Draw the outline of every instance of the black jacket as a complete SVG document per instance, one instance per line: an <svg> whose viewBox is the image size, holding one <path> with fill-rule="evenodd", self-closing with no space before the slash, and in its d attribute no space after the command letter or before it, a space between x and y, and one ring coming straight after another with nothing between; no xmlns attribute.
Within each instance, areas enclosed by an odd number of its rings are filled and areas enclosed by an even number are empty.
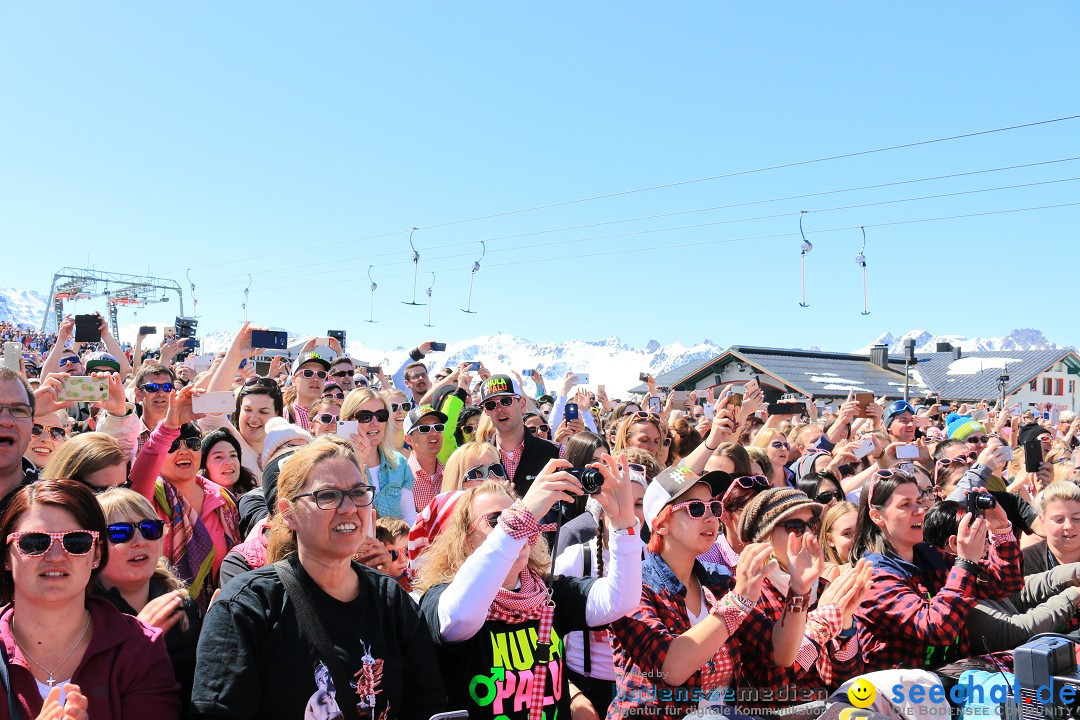
<svg viewBox="0 0 1080 720"><path fill-rule="evenodd" d="M553 443L530 434L526 433L524 437L524 446L521 459L511 479L516 492L522 498L531 486L533 480L540 472L550 459L559 458L559 446Z"/></svg>

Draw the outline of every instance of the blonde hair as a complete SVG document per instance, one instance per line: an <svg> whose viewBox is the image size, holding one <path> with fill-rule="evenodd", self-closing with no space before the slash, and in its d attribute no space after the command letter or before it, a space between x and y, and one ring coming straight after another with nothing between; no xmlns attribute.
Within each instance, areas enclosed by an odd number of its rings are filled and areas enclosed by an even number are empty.
<svg viewBox="0 0 1080 720"><path fill-rule="evenodd" d="M1041 517L1045 512L1048 504L1055 501L1072 502L1080 503L1080 487L1071 482L1055 481L1050 483L1037 495L1035 504L1037 512Z"/></svg>
<svg viewBox="0 0 1080 720"><path fill-rule="evenodd" d="M857 513L858 509L856 505L848 501L841 501L829 509L824 515L819 535L819 543L824 553L826 562L842 565L849 563L850 558L840 558L835 548L827 540L827 536L837 522L843 517L850 513Z"/></svg>
<svg viewBox="0 0 1080 720"><path fill-rule="evenodd" d="M612 449L613 454L629 447L627 441L634 426L647 423L652 424L657 430L659 434L659 443L655 457L660 463L660 453L664 451L663 440L669 437L667 425L659 415L650 414L646 418L634 413L625 416L619 423L616 430L614 445Z"/></svg>
<svg viewBox="0 0 1080 720"><path fill-rule="evenodd" d="M150 502L140 494L132 490L119 487L111 487L95 496L101 507L107 523L129 522L136 523L145 520L159 520L157 514ZM163 553L159 558L153 576L164 584L169 591L181 590L187 587L186 583L173 571Z"/></svg>
<svg viewBox="0 0 1080 720"><path fill-rule="evenodd" d="M128 457L117 440L104 432L88 432L75 435L62 444L52 455L41 474L42 479L72 479L84 481L87 476L106 468L121 464L126 465ZM151 517L156 518L156 514L151 513Z"/></svg>
<svg viewBox="0 0 1080 720"><path fill-rule="evenodd" d="M466 490L455 506L443 529L424 553L424 560L413 588L423 592L434 586L452 582L458 570L473 551L469 547L468 538L477 518L472 509L473 502L478 496L486 494L504 494L511 499L515 499L507 487L494 482L486 481L480 485ZM546 540L541 536L531 548L527 565L539 574L546 574L551 564L551 559Z"/></svg>
<svg viewBox="0 0 1080 720"><path fill-rule="evenodd" d="M491 444L484 442L471 442L460 445L450 456L445 463L441 490L443 492L462 489L463 479L466 472L481 463L482 459L489 456L493 458L493 462L500 462L500 457L497 449Z"/></svg>
<svg viewBox="0 0 1080 720"><path fill-rule="evenodd" d="M778 436L785 441L787 440L786 434L776 427L771 428L762 428L756 435L751 444L752 447L756 447L764 449L768 448L769 444L774 438Z"/></svg>
<svg viewBox="0 0 1080 720"><path fill-rule="evenodd" d="M376 400L382 404L388 415L383 437L378 446L380 456L392 469L397 467L396 451L392 444L392 439L395 434L396 427L389 399L379 392L364 387L354 389L347 394L339 411L339 419L350 421L359 409L361 405L371 400Z"/></svg>
<svg viewBox="0 0 1080 720"><path fill-rule="evenodd" d="M367 478L367 473L350 442L334 435L321 436L314 441L298 449L281 465L278 480L278 502L286 501L291 506L295 504L297 496L301 494L315 468L323 463L334 460L345 460L356 466L362 477ZM288 528L284 521L285 510L277 512L270 518L267 557L267 565L282 559L297 551L296 532Z"/></svg>
<svg viewBox="0 0 1080 720"><path fill-rule="evenodd" d="M477 442L486 443L490 441L495 436L495 427L486 413L481 413L478 420L476 432L474 436Z"/></svg>

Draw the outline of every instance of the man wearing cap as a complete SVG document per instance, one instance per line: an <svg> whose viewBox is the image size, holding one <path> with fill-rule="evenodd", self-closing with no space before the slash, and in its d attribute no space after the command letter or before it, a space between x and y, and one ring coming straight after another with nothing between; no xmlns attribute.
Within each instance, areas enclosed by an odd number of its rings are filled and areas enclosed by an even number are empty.
<svg viewBox="0 0 1080 720"><path fill-rule="evenodd" d="M316 350L300 352L292 366L291 381L297 389L297 399L285 408L285 417L288 421L300 426L305 430L310 430L309 409L322 397L322 390L328 378L331 365L329 360Z"/></svg>
<svg viewBox="0 0 1080 720"><path fill-rule="evenodd" d="M428 404L411 408L403 423L403 431L412 451L407 461L414 475L413 497L417 512L424 510L433 498L441 492L444 464L437 459L443 445L443 435L447 425L448 416Z"/></svg>
<svg viewBox="0 0 1080 720"><path fill-rule="evenodd" d="M532 482L547 462L560 456L560 446L526 433L523 418L525 403L521 390L516 381L507 374L491 375L481 386L481 397L480 404L485 414L494 426L495 432L492 442L499 451L501 461L519 496L524 496Z"/></svg>

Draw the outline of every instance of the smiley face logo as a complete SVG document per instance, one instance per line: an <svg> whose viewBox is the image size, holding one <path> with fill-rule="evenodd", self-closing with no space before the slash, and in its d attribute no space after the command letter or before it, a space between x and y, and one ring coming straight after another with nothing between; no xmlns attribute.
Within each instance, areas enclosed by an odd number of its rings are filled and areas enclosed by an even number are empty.
<svg viewBox="0 0 1080 720"><path fill-rule="evenodd" d="M874 685L865 679L858 679L849 688L847 692L849 703L858 708L867 708L873 703L876 697L876 689Z"/></svg>

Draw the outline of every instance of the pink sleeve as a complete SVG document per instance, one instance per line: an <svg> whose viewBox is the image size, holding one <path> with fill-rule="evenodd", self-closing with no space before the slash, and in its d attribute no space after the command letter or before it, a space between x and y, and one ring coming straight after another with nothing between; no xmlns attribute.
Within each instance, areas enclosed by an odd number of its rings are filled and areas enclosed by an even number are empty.
<svg viewBox="0 0 1080 720"><path fill-rule="evenodd" d="M148 499L152 502L155 483L160 474L167 452L173 441L180 436L180 429L171 429L166 427L163 422L158 424L151 433L149 438L136 458L129 474L129 479L134 490Z"/></svg>

